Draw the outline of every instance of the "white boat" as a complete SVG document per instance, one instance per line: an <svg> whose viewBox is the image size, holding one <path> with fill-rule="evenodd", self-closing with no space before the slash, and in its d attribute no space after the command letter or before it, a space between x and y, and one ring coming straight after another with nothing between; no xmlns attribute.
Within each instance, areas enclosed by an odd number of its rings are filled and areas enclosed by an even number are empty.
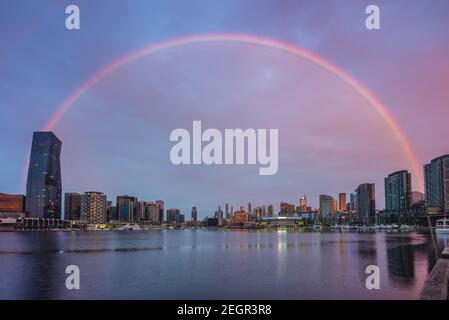
<svg viewBox="0 0 449 320"><path fill-rule="evenodd" d="M436 224L435 233L448 233L449 235L449 220L448 218L444 218L444 219L437 220Z"/></svg>
<svg viewBox="0 0 449 320"><path fill-rule="evenodd" d="M313 225L312 229L315 230L321 230L322 228L322 226L320 225Z"/></svg>

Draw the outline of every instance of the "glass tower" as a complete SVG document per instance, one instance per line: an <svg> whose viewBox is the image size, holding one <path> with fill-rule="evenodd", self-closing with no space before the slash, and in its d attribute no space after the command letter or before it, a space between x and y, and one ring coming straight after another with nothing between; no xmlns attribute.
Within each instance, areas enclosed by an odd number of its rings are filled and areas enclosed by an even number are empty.
<svg viewBox="0 0 449 320"><path fill-rule="evenodd" d="M62 142L51 132L34 132L33 136L27 180L26 193L26 211L31 217L42 218L50 218L61 219L61 196L62 192L61 179L60 157Z"/></svg>

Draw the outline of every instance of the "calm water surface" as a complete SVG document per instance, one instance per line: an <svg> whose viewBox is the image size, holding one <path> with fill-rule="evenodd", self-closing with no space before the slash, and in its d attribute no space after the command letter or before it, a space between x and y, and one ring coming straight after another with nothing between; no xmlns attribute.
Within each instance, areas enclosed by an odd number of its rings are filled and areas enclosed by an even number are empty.
<svg viewBox="0 0 449 320"><path fill-rule="evenodd" d="M428 235L415 233L309 233L242 231L174 230L150 231L60 232L32 232L0 233L0 299L416 299L428 274L445 243L449 244L449 236L438 237L436 247ZM79 266L81 274L81 290L67 290L65 286L65 267L71 264ZM365 285L365 267L373 264L380 267L380 290L366 290Z"/></svg>

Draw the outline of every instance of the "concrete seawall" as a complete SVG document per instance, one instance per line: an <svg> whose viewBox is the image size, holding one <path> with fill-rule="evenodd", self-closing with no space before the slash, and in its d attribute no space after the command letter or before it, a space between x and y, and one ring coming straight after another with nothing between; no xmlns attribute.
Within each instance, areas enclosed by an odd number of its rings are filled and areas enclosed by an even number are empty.
<svg viewBox="0 0 449 320"><path fill-rule="evenodd" d="M448 300L449 269L449 246L443 250L442 255L437 261L431 272L428 276L424 284L420 297L421 300Z"/></svg>

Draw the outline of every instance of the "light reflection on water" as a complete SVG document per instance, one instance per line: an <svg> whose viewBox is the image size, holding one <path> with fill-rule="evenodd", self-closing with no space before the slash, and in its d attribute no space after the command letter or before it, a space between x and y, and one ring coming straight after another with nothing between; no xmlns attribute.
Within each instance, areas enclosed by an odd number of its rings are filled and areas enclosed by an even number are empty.
<svg viewBox="0 0 449 320"><path fill-rule="evenodd" d="M158 231L104 232L46 232L0 233L0 259L1 263L0 282L0 299L7 299L416 299L427 275L434 263L437 253L428 235L413 233L306 233L284 232L185 230ZM70 291L65 288L65 267L71 264L79 265L81 273L81 290ZM366 290L365 285L365 267L373 264L379 266L381 274L381 290ZM449 236L437 236L438 252L448 243Z"/></svg>

